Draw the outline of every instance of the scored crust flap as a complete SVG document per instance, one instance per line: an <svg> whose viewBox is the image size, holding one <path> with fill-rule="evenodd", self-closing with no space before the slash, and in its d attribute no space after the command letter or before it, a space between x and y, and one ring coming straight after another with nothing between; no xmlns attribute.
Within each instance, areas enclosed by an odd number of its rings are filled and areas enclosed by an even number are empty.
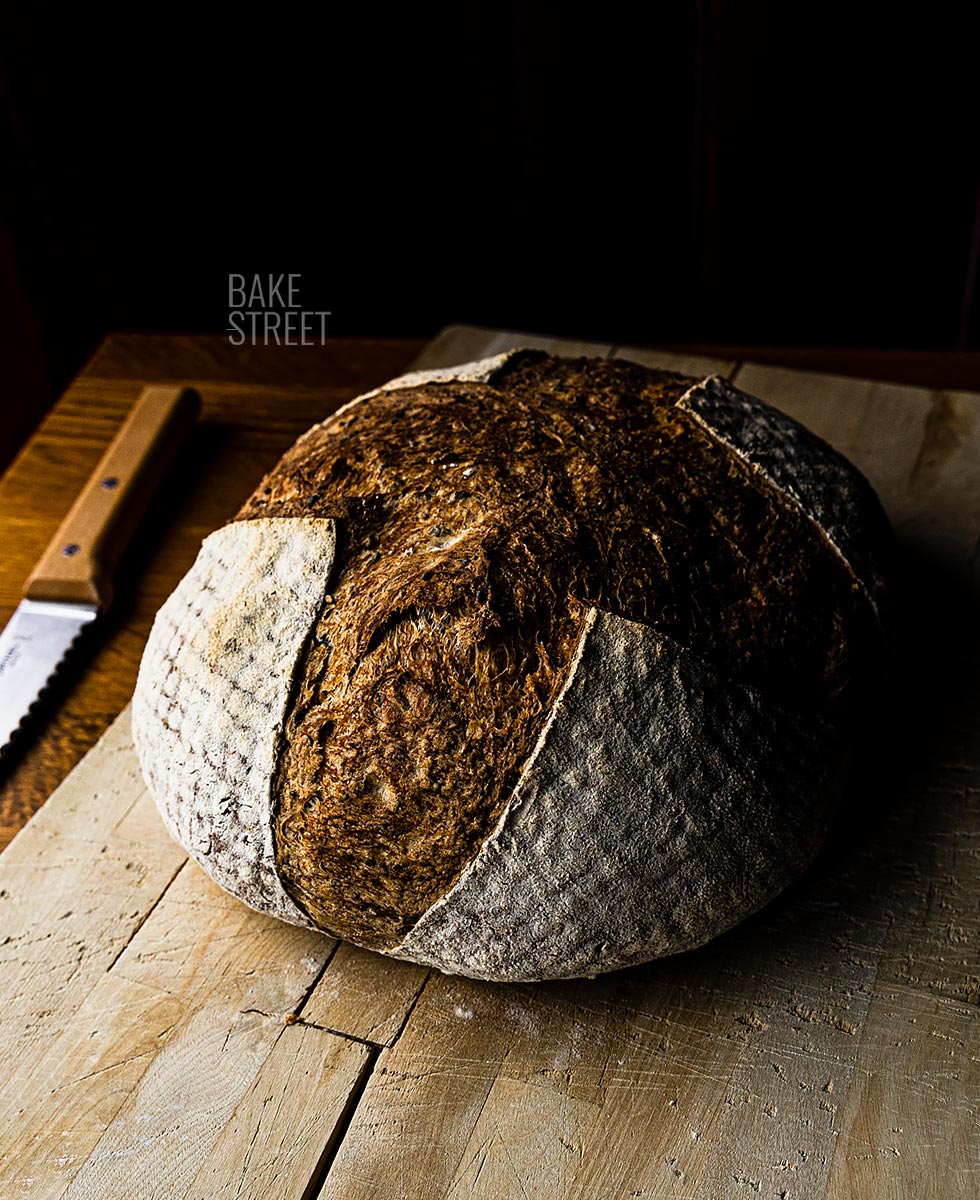
<svg viewBox="0 0 980 1200"><path fill-rule="evenodd" d="M270 790L297 657L323 600L335 549L335 526L329 519L303 518L285 520L267 519L229 524L206 537L196 562L157 614L144 654L134 695L132 715L134 741L144 775L172 836L200 862L216 882L252 906L295 924L312 925L283 889L275 865L271 835Z"/></svg>
<svg viewBox="0 0 980 1200"><path fill-rule="evenodd" d="M841 794L847 759L845 740L823 720L791 713L767 701L756 689L728 680L684 647L644 625L592 610L568 679L499 826L452 890L426 913L392 954L447 971L491 980L522 981L593 975L700 945L756 910L784 888L813 859Z"/></svg>
<svg viewBox="0 0 980 1200"><path fill-rule="evenodd" d="M738 389L722 376L714 375L696 384L679 400L679 406L690 412L718 440L766 476L781 493L791 499L816 526L858 582L880 620L885 596L887 567L892 553L892 532L876 493L854 465L817 435L781 411Z"/></svg>

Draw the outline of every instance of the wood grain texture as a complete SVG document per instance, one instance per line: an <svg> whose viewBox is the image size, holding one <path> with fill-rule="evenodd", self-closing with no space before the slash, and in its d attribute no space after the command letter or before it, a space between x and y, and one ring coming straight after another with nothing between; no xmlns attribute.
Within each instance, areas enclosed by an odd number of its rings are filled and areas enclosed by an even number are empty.
<svg viewBox="0 0 980 1200"><path fill-rule="evenodd" d="M112 573L135 528L198 415L199 400L194 390L156 385L144 389L73 504L27 582L24 595L31 600L88 604L107 608L112 596Z"/></svg>
<svg viewBox="0 0 980 1200"><path fill-rule="evenodd" d="M225 1194L234 1184L260 1196L267 1173L301 1182L293 1194L302 1196L374 1053L358 1041L325 1033L296 1015L337 946L333 939L262 918L225 895L169 840L143 787L132 774L133 752L125 711L99 745L0 859L3 929L17 929L6 907L17 905L26 932L6 936L1 977L4 1040L4 1109L0 1117L0 1195L68 1196ZM54 910L47 912L25 895L25 855ZM94 837L67 848L52 832L66 827L88 829ZM39 952L30 913L51 927ZM47 829L50 861L37 849ZM141 905L133 899L131 880L139 880ZM375 1005L386 1000L375 979ZM108 933L103 927L106 910L114 920ZM153 876L143 862L160 864ZM120 851L134 858L118 863Z"/></svg>
<svg viewBox="0 0 980 1200"><path fill-rule="evenodd" d="M4 1094L11 1097L24 1073L35 1070L37 1050L72 1021L85 995L102 977L146 919L185 859L182 849L159 836L159 821L145 797L126 737L103 740L91 759L84 761L0 858L0 1005L5 1024L3 1046Z"/></svg>
<svg viewBox="0 0 980 1200"><path fill-rule="evenodd" d="M321 1167L333 1152L343 1119L374 1059L370 1049L323 1031L297 1025L285 1028L250 1089L221 1134L187 1193L188 1200L239 1200L243 1197L267 1198L293 1196L300 1200L313 1197Z"/></svg>
<svg viewBox="0 0 980 1200"><path fill-rule="evenodd" d="M321 1027L338 1031L378 1048L392 1045L399 1036L430 973L427 968L382 957L368 950L341 942L304 1008L304 1020Z"/></svg>
<svg viewBox="0 0 980 1200"><path fill-rule="evenodd" d="M264 919L225 896L169 841L136 775L125 715L0 858L0 1021L5 1105L0 1117L0 1196L215 1195L362 1197L736 1198L974 1197L980 1183L980 630L980 397L754 366L737 369L736 383L800 418L855 460L879 490L899 534L904 598L894 674L859 758L844 810L815 866L763 911L701 950L591 981L512 986L453 979ZM230 455L201 453L184 498L176 488L163 500L155 550L133 561L131 614L104 643L95 664L104 677L136 666L150 611L193 557L197 539L227 517L282 446L345 389L298 387L284 401L273 385L212 383L201 391L222 412ZM41 436L29 462L57 489L59 468L97 450L140 382L122 377L75 385L58 421L78 423L79 443ZM86 672L63 705L80 747L112 709ZM24 474L14 472L3 522L41 543ZM419 365L450 355L480 356L484 333L454 326ZM32 561L8 534L12 554Z"/></svg>

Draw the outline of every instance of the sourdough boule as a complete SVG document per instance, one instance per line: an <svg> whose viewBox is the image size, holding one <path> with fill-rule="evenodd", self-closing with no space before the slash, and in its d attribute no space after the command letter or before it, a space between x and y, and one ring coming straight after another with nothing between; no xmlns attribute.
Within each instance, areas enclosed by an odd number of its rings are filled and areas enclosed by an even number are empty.
<svg viewBox="0 0 980 1200"><path fill-rule="evenodd" d="M891 530L871 487L850 463L799 424L717 376L696 380L617 359L561 358L526 348L458 367L409 374L355 400L298 439L231 522L205 539L197 561L158 614L144 654L133 703L133 734L145 780L171 832L221 886L262 912L446 971L499 981L591 976L700 945L768 902L813 859L840 799L862 698L880 667Z"/></svg>

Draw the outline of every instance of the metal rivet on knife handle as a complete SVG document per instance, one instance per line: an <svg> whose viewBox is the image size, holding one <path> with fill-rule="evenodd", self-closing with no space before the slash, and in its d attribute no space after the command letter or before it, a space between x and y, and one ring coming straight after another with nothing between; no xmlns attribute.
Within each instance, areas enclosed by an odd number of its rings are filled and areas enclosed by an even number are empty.
<svg viewBox="0 0 980 1200"><path fill-rule="evenodd" d="M111 576L121 554L181 442L200 411L200 397L193 389L170 386L146 387L28 580L25 596L31 600L89 604L105 609L111 598Z"/></svg>

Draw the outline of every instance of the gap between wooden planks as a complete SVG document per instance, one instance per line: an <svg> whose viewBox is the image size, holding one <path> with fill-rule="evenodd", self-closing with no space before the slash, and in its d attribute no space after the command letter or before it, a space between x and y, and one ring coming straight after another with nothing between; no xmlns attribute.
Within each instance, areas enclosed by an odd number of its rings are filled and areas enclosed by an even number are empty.
<svg viewBox="0 0 980 1200"><path fill-rule="evenodd" d="M850 805L816 868L764 912L703 950L598 980L514 988L451 979L267 920L225 896L170 842L139 780L124 715L0 858L0 1011L4 1105L0 1117L0 1196L642 1197L976 1195L978 1180L978 1011L980 720L975 558L980 528L980 411L975 397L666 355L453 326L438 337L416 365L451 363L531 342L568 353L620 353L695 374L719 370L800 418L852 456L875 483L903 540L909 599L899 700L856 778Z"/></svg>

